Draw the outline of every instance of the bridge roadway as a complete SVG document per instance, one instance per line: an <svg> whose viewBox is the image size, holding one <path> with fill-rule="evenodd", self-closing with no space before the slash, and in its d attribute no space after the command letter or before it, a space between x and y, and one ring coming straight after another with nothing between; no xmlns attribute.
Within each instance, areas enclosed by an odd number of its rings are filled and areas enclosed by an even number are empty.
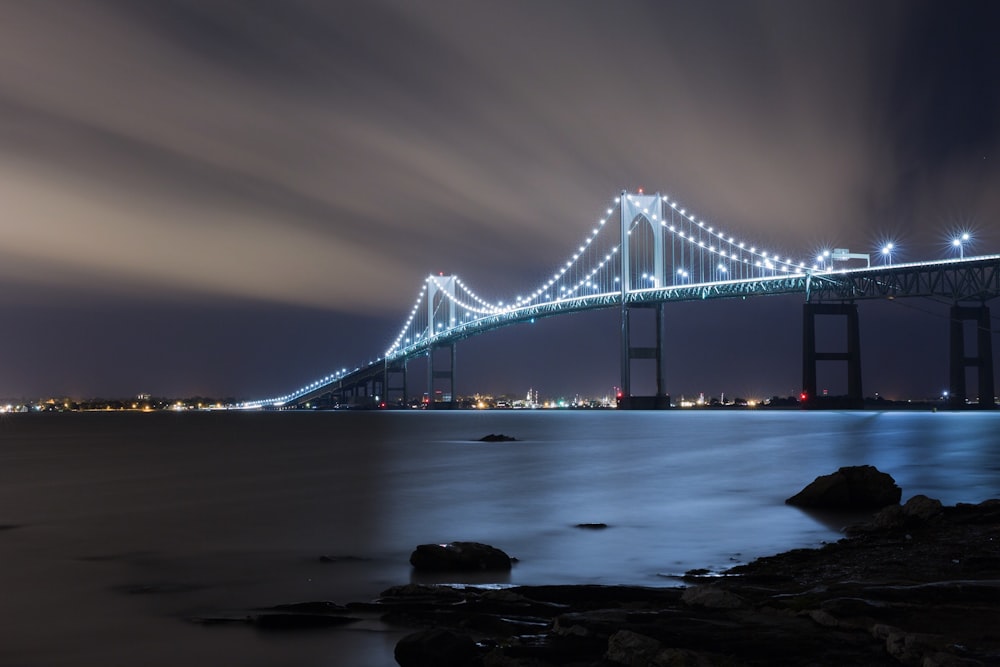
<svg viewBox="0 0 1000 667"><path fill-rule="evenodd" d="M848 362L849 385L854 403L860 402L860 353L856 348L843 353L818 353L810 349L811 314L840 314L849 316L849 327L857 328L854 302L861 300L930 297L953 303L951 390L952 401L964 401L965 366L979 366L980 393L987 389L993 397L991 335L980 335L978 357L967 357L961 348L961 320L976 319L990 330L987 301L1000 295L1000 254L976 257L834 270L815 270L764 277L608 292L514 308L461 323L417 341L367 365L321 380L279 399L248 404L248 407L281 407L300 406L332 394L342 399L385 395L390 388L388 374L403 371L406 360L431 353L434 349L453 346L457 341L514 324L562 314L622 306L624 320L628 308L699 300L801 294L805 297L806 312L803 369L804 397L815 398L815 361L831 360ZM653 355L628 355L628 340L623 340L623 367L630 359ZM623 386L628 386L627 371L623 371ZM428 385L432 384L434 372L429 371Z"/></svg>

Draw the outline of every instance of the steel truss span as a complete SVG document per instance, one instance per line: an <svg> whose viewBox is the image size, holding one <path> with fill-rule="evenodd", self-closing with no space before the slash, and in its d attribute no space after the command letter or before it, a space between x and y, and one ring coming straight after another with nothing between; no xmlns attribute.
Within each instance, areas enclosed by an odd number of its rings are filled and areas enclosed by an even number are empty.
<svg viewBox="0 0 1000 667"><path fill-rule="evenodd" d="M802 294L806 303L840 302L913 297L933 297L957 303L983 303L1000 295L1000 255L872 266L865 255L839 250L808 265L781 253L764 249L698 217L668 195L621 192L585 234L583 240L533 288L501 300L486 299L456 276L430 275L422 281L413 306L396 338L376 360L351 369L343 368L287 394L243 404L247 408L278 407L306 402L316 397L367 383L403 366L407 360L470 337L526 321L580 311L658 304L683 301ZM866 266L849 266L846 261L864 259Z"/></svg>

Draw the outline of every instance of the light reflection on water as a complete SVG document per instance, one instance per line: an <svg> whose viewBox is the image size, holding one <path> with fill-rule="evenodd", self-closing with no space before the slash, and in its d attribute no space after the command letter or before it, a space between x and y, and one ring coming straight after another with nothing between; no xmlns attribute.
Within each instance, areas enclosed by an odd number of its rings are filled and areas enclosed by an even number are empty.
<svg viewBox="0 0 1000 667"><path fill-rule="evenodd" d="M348 630L286 639L235 628L209 630L183 622L184 616L309 599L366 600L392 584L442 579L412 576L407 559L415 544L459 540L486 541L521 559L509 576L478 577L477 584L612 583L675 585L667 576L702 567L718 569L775 551L836 539L845 517L813 515L785 506L782 501L817 476L847 465L871 464L893 475L906 498L921 492L950 504L1000 496L1000 415L981 413L601 412L311 413L15 416L0 423L0 524L20 526L0 532L2 611L15 620L0 632L0 664L69 664L142 662L149 665L212 661L245 664L389 664L396 633ZM488 432L517 437L510 443L477 443ZM165 592L140 595L123 592L148 585ZM580 530L577 523L608 523L605 530ZM340 558L336 563L320 563L322 553Z"/></svg>

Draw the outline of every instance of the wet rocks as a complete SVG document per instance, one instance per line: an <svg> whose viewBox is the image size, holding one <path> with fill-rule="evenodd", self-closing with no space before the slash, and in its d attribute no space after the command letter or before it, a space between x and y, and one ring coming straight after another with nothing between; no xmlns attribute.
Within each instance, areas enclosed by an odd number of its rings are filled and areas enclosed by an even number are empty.
<svg viewBox="0 0 1000 667"><path fill-rule="evenodd" d="M789 498L785 502L799 507L842 510L878 509L890 505L898 504L901 498L901 490L890 475L882 472L873 466L851 466L840 468L837 472L818 477L797 494Z"/></svg>
<svg viewBox="0 0 1000 667"><path fill-rule="evenodd" d="M853 534L868 533L915 526L930 520L940 515L944 511L941 501L922 495L916 495L911 498L903 505L888 505L875 514L870 522L856 526L848 527L847 534Z"/></svg>
<svg viewBox="0 0 1000 667"><path fill-rule="evenodd" d="M744 606L743 600L733 592L714 586L694 586L685 589L681 599L686 605L722 609L735 609Z"/></svg>
<svg viewBox="0 0 1000 667"><path fill-rule="evenodd" d="M415 570L433 572L456 571L510 571L512 566L512 560L505 552L490 545L474 542L453 542L446 544L430 544L418 545L409 558Z"/></svg>
<svg viewBox="0 0 1000 667"><path fill-rule="evenodd" d="M950 666L1000 664L1000 500L945 508L935 500L917 495L902 506L894 504L882 512L904 518L817 549L798 549L737 566L726 572L684 577L690 585L686 589L603 586L545 586L508 588L500 591L452 587L408 586L395 589L379 603L392 606L392 619L420 626L446 628L476 644L477 653L467 664L488 667L553 667L557 665L716 665L835 664Z"/></svg>
<svg viewBox="0 0 1000 667"><path fill-rule="evenodd" d="M608 648L604 658L612 663L634 667L714 667L729 663L722 656L700 653L692 651L665 647L661 641L627 630L620 630L608 638Z"/></svg>
<svg viewBox="0 0 1000 667"><path fill-rule="evenodd" d="M400 667L466 667L474 662L477 656L477 648L475 642L467 636L442 628L433 628L413 633L402 638L395 647L394 656Z"/></svg>

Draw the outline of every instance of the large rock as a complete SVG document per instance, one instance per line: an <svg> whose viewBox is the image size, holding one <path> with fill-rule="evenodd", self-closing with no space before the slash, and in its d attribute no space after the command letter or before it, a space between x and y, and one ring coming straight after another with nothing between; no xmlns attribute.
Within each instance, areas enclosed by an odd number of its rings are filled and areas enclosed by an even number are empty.
<svg viewBox="0 0 1000 667"><path fill-rule="evenodd" d="M836 473L818 477L795 496L787 499L786 503L801 507L846 510L877 509L890 505L898 504L901 498L901 491L891 476L878 470L872 466L841 467Z"/></svg>
<svg viewBox="0 0 1000 667"><path fill-rule="evenodd" d="M415 569L425 571L479 571L490 570L509 571L512 566L511 558L501 550L489 545L473 542L453 542L448 544L426 544L417 546L410 558L410 563Z"/></svg>

